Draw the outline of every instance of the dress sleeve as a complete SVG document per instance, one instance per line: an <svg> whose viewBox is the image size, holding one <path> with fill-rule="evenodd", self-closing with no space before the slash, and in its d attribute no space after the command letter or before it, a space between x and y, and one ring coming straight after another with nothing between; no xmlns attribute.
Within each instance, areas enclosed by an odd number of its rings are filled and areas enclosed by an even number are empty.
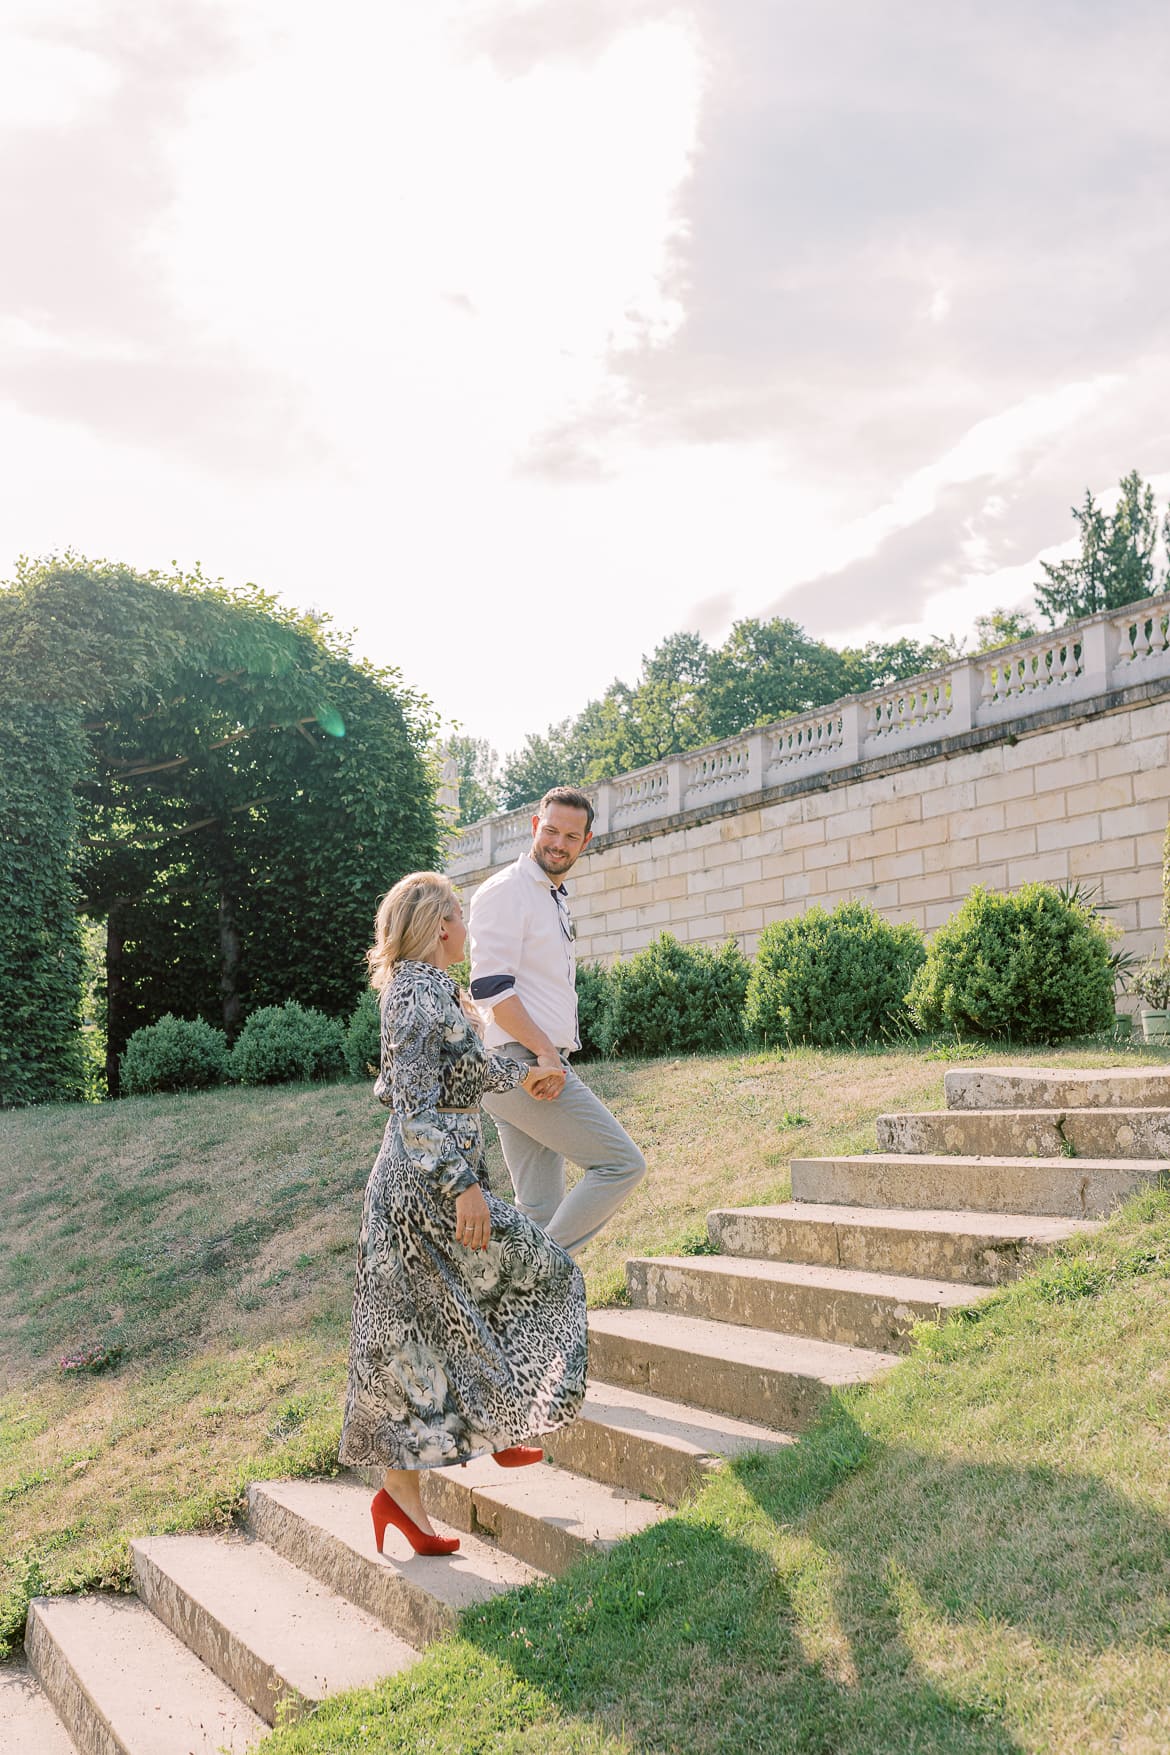
<svg viewBox="0 0 1170 1755"><path fill-rule="evenodd" d="M492 1053L485 1053L483 1089L489 1092L500 1093L512 1090L521 1083L528 1069L527 1065L511 1057Z"/></svg>
<svg viewBox="0 0 1170 1755"><path fill-rule="evenodd" d="M451 1197L478 1183L478 1177L438 1113L441 1045L451 1026L459 1021L458 1008L439 984L426 979L391 991L385 1002L382 1027L383 1072L393 1063L389 1081L392 1105L399 1115L401 1139L413 1164L439 1194Z"/></svg>

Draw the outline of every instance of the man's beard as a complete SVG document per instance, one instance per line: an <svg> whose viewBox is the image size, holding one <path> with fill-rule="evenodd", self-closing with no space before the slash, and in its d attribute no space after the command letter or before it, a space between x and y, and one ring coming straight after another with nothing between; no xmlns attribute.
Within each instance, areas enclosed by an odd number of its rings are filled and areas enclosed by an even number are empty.
<svg viewBox="0 0 1170 1755"><path fill-rule="evenodd" d="M575 863L575 855L553 856L534 846L533 851L533 858L543 871L550 876L554 875L561 876ZM555 859L556 863L550 865L549 859Z"/></svg>

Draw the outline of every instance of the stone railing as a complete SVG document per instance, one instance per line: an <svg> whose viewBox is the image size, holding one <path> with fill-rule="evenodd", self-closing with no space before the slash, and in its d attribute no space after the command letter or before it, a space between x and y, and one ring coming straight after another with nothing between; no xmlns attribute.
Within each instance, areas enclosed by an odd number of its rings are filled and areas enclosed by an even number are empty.
<svg viewBox="0 0 1170 1755"><path fill-rule="evenodd" d="M712 803L759 794L807 776L820 775L966 733L1042 714L1050 709L1092 700L1148 680L1170 679L1170 599L1159 597L1142 601L864 694L851 696L813 712L774 723L585 788L595 805L594 833L602 835L661 822ZM531 806L475 823L451 838L445 868L454 878L499 866L516 856L530 835Z"/></svg>

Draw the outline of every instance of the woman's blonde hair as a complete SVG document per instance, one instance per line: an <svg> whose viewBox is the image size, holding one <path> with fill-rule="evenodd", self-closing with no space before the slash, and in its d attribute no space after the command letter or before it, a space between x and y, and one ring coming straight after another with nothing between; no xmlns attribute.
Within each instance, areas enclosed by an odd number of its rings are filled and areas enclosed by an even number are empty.
<svg viewBox="0 0 1170 1755"><path fill-rule="evenodd" d="M380 901L375 920L375 941L366 954L372 989L381 990L392 975L395 964L402 959L431 960L442 922L453 917L458 905L457 895L449 879L436 872L424 871L409 874L400 879Z"/></svg>

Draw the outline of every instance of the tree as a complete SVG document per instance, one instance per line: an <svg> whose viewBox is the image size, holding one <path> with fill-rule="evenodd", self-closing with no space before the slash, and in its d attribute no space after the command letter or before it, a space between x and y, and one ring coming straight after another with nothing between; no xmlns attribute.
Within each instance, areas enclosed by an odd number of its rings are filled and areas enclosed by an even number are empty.
<svg viewBox="0 0 1170 1755"><path fill-rule="evenodd" d="M622 765L615 772L641 767L710 741L711 732L707 698L711 652L699 634L685 632L667 636L649 657L643 655L641 679L632 692L616 682L606 694L616 707L622 733L616 752Z"/></svg>
<svg viewBox="0 0 1170 1755"><path fill-rule="evenodd" d="M960 655L960 644L956 641L936 638L923 643L904 637L890 642L871 641L862 649L845 649L842 655L846 662L847 692L862 692L882 688L952 662Z"/></svg>
<svg viewBox="0 0 1170 1755"><path fill-rule="evenodd" d="M512 810L536 801L552 786L571 783L572 765L569 754L573 721L567 719L551 727L545 735L530 734L521 749L505 759L501 777L501 809Z"/></svg>
<svg viewBox="0 0 1170 1755"><path fill-rule="evenodd" d="M1080 534L1080 554L1060 563L1040 562L1048 582L1035 587L1037 605L1051 627L1137 601L1167 586L1166 578L1156 587L1154 557L1159 535L1154 491L1135 469L1122 479L1116 509L1110 516L1087 489L1082 505L1071 509Z"/></svg>
<svg viewBox="0 0 1170 1755"><path fill-rule="evenodd" d="M749 618L735 622L726 642L712 655L708 698L711 735L717 739L731 736L754 725L764 724L826 704L850 691L848 663L843 654L807 635L803 628L791 620L775 618L765 622Z"/></svg>
<svg viewBox="0 0 1170 1755"><path fill-rule="evenodd" d="M499 801L502 783L498 768L498 756L487 740L454 734L446 740L448 749L457 766L459 793L459 811L457 827L461 828L494 814L500 807Z"/></svg>
<svg viewBox="0 0 1170 1755"><path fill-rule="evenodd" d="M77 909L107 921L107 1003L110 1089L116 1089L118 1055L132 1027L176 1009L237 1025L248 1006L290 998L334 1012L350 1009L363 980L361 962L378 894L407 869L433 861L437 839L431 774L424 753L432 728L429 707L392 672L357 663L319 618L299 617L253 586L231 592L197 577L164 579L67 557L22 569L14 585L0 589L0 697L10 704L0 728L0 841L15 863L19 892L0 899L0 1102L29 1102L73 1094L80 983Z"/></svg>
<svg viewBox="0 0 1170 1755"><path fill-rule="evenodd" d="M1031 638L1038 632L1035 623L1028 614L1022 611L1006 611L1001 608L995 608L990 612L977 618L975 623L972 656Z"/></svg>

